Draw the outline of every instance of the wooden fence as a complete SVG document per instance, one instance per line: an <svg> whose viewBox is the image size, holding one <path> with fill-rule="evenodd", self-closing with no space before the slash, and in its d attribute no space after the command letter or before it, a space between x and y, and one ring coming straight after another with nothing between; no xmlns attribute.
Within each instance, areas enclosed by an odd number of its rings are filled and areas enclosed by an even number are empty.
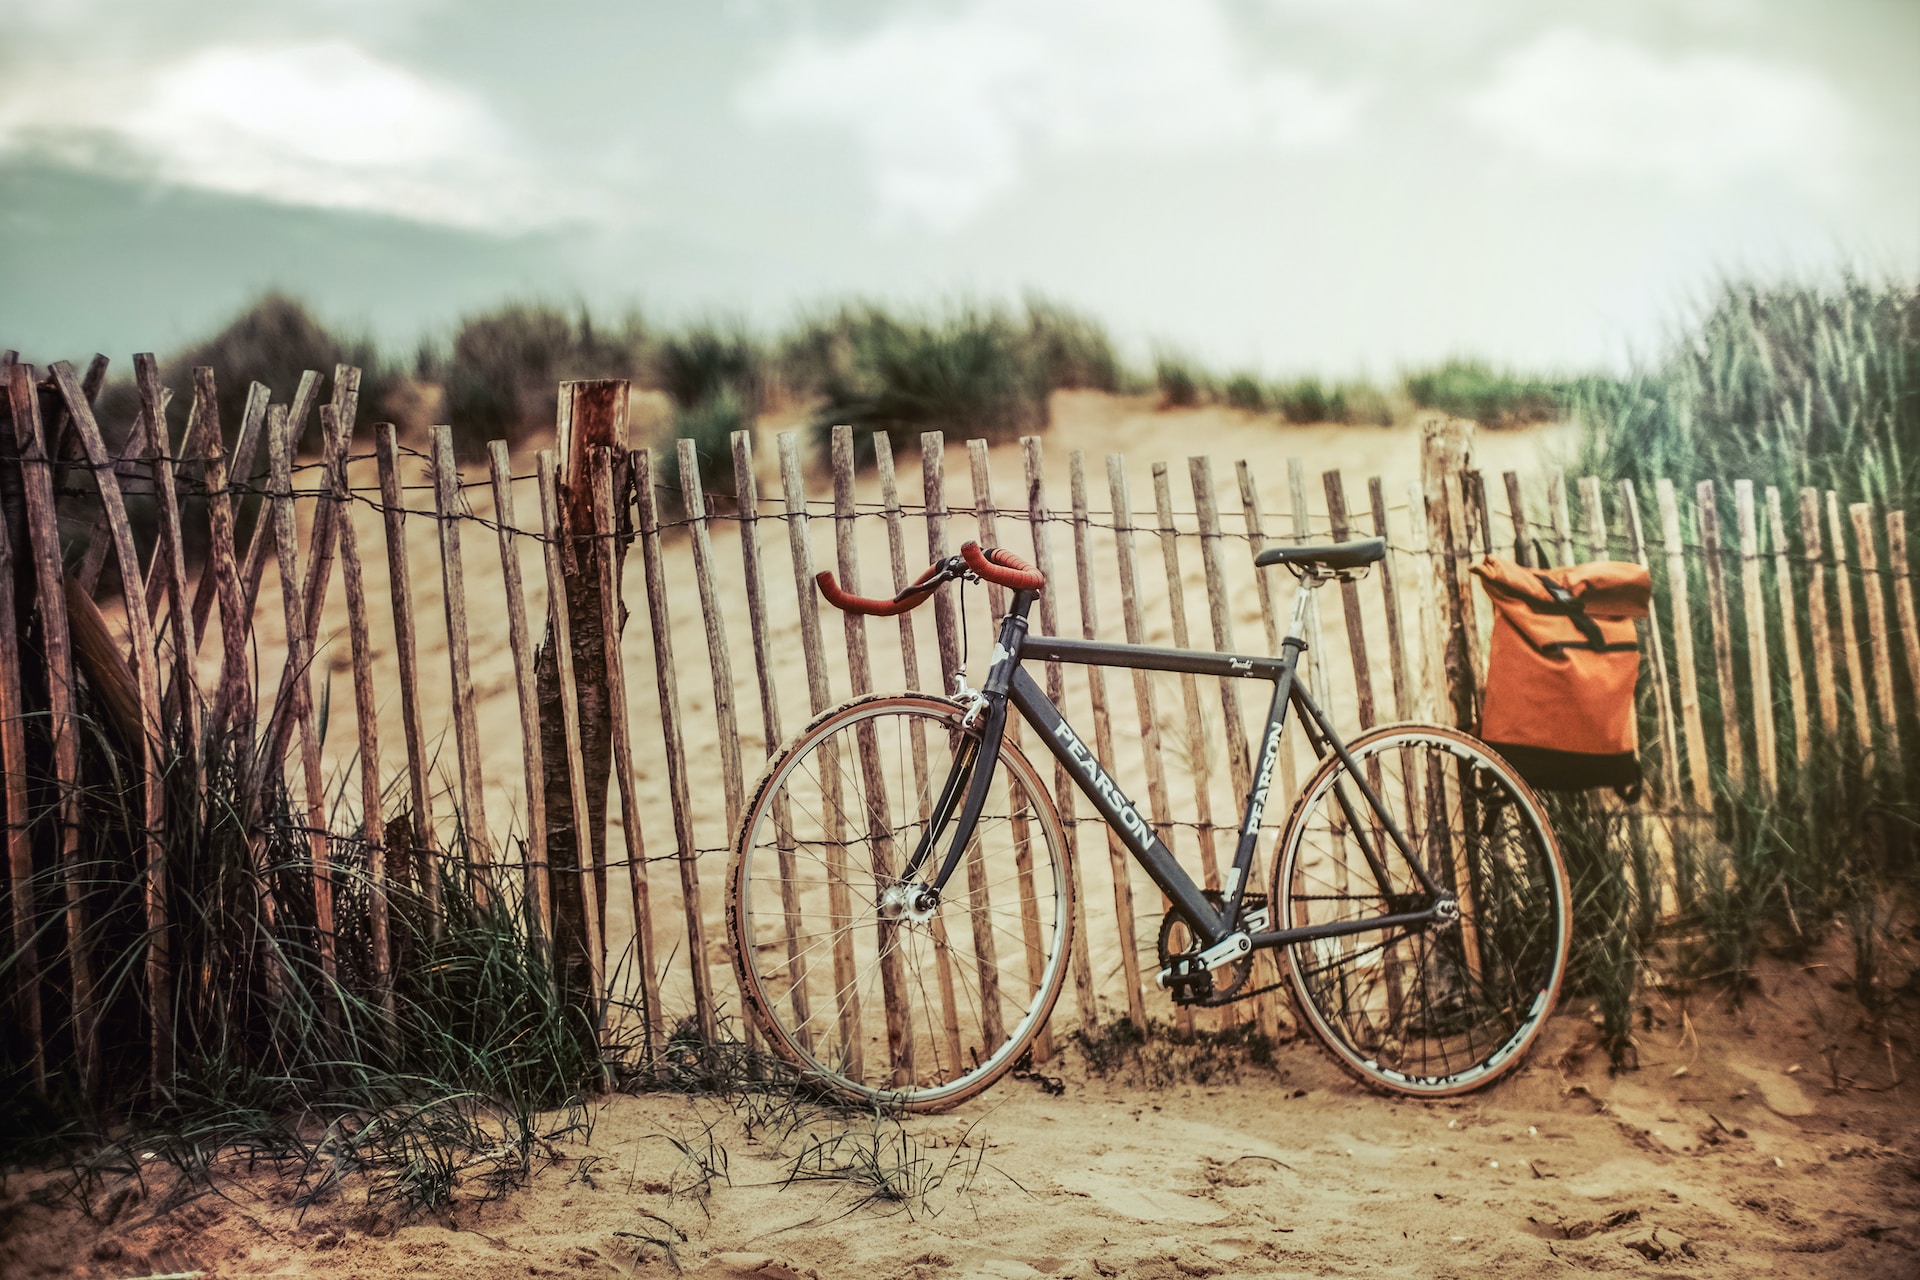
<svg viewBox="0 0 1920 1280"><path fill-rule="evenodd" d="M1634 488L1476 468L1470 423L1426 420L1418 463L1401 481L1198 458L1133 472L1123 456L1052 455L1037 436L1007 450L920 434L910 463L879 433L870 470L856 470L852 433L836 428L810 491L805 441L735 434L728 459L702 458L688 439L658 450L627 448L625 383L563 384L556 449L518 460L495 441L482 474L460 468L446 427L415 452L377 423L369 453L354 454L358 371L337 369L327 404L309 373L285 405L256 383L239 424L220 423L212 371L197 370L184 439L157 432L169 395L150 356L135 359L142 411L114 456L90 409L106 371L56 365L44 384L9 355L8 516L0 549L0 754L5 766L16 1023L44 1080L41 961L63 948L79 1072L96 1074L86 887L36 871L35 837L56 805L59 868L76 865L75 670L101 693L126 690L146 785L144 990L157 1080L167 1076L172 974L160 754L177 723L247 726L263 772L282 770L295 741L322 965L334 972L334 892L350 876L367 886L375 996L390 990L388 890L399 823L411 850L462 849L476 895L511 894L535 945L583 968L597 1007L624 1010L654 1043L683 1018L709 1038L741 1024L721 901L730 838L759 762L810 716L871 688L945 689L966 663L981 676L1002 594L950 591L897 621L823 617L812 574L831 566L849 591L888 592L971 536L1030 555L1048 576L1040 631L1217 650L1277 652L1291 579L1253 568L1251 552L1270 541L1385 536L1393 551L1373 577L1319 595L1306 676L1344 733L1403 718L1472 723L1491 617L1465 571L1482 554L1640 560L1657 581L1641 689L1648 814L1710 828L1716 797L1776 794L1823 740L1851 740L1865 756L1911 743L1920 660L1903 513L1734 482L1731 531L1723 530L1725 486ZM1248 708L1231 680L1049 666L1043 681L1185 864L1213 888L1249 783ZM1152 946L1164 906L1058 770L1053 783L1082 877L1073 982L1077 1018L1172 1016L1152 981ZM353 732L321 732L334 672L351 675ZM1311 762L1298 732L1281 751L1279 784L1291 791ZM31 612L48 677L26 679L20 640ZM1269 1032L1284 1024L1282 1004L1266 995L1245 1011ZM109 553L125 588L119 600L92 600ZM235 512L256 492L267 511L238 542ZM434 858L424 857L414 889L438 908ZM153 508L152 531L136 538L127 490ZM303 465L296 446L317 415L324 449ZM29 759L26 725L45 722L51 756Z"/></svg>

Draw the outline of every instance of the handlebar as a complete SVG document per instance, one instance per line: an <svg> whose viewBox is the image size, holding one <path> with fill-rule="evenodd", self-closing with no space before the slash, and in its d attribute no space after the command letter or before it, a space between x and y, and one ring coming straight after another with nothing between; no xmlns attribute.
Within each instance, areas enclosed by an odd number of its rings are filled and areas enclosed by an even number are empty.
<svg viewBox="0 0 1920 1280"><path fill-rule="evenodd" d="M828 603L845 612L884 617L902 614L925 602L946 581L969 574L1012 590L1038 591L1044 588L1046 577L1030 563L1004 548L983 549L975 542L963 543L960 556L935 562L916 580L888 599L861 597L842 590L831 570L818 572L814 580Z"/></svg>

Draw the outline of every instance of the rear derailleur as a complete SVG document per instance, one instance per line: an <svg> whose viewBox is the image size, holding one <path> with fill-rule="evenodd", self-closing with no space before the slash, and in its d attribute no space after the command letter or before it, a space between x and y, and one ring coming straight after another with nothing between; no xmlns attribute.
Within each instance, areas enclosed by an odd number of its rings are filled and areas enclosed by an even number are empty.
<svg viewBox="0 0 1920 1280"><path fill-rule="evenodd" d="M1237 956L1208 967L1201 960L1202 945L1185 920L1171 908L1162 919L1158 937L1159 985L1166 989L1177 1006L1222 1007L1254 993L1246 990L1252 967L1251 954ZM1241 928L1249 934L1267 929L1267 896L1249 893L1243 900ZM1216 910L1225 910L1225 900L1218 891L1208 890L1203 895ZM1185 943L1183 949L1175 950L1176 943Z"/></svg>

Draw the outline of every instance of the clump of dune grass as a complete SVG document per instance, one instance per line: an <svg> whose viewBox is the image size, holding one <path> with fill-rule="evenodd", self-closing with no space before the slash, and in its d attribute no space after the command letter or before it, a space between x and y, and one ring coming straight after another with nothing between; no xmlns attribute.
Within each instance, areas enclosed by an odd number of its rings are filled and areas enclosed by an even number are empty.
<svg viewBox="0 0 1920 1280"><path fill-rule="evenodd" d="M1920 493L1920 289L1909 283L1848 277L1832 285L1728 283L1700 322L1653 364L1617 381L1595 380L1581 385L1573 404L1586 428L1585 465L1604 477L1684 481L1741 477L1778 485L1788 494L1804 486L1838 490L1842 499L1911 508Z"/></svg>
<svg viewBox="0 0 1920 1280"><path fill-rule="evenodd" d="M503 439L515 445L553 427L556 384L562 380L635 377L644 366L648 334L636 316L614 327L597 323L584 306L572 311L541 303L515 302L463 319L444 355L429 348L420 360L422 376L443 386L445 418L454 427L456 448L463 457L479 458L488 440Z"/></svg>
<svg viewBox="0 0 1920 1280"><path fill-rule="evenodd" d="M1509 370L1498 369L1483 360L1458 358L1404 374L1401 385L1416 408L1439 410L1496 429L1564 419L1577 389L1575 383L1518 374Z"/></svg>
<svg viewBox="0 0 1920 1280"><path fill-rule="evenodd" d="M901 314L863 303L806 322L787 341L782 359L794 389L816 395L815 432L823 442L832 425L852 425L859 456L871 458L871 435L885 431L896 451L917 443L919 433L938 429L954 439L1008 440L1043 429L1049 421L1048 395L1056 357L1066 369L1083 367L1086 355L1069 344L1037 341L1034 324L1003 308L964 304L926 315Z"/></svg>

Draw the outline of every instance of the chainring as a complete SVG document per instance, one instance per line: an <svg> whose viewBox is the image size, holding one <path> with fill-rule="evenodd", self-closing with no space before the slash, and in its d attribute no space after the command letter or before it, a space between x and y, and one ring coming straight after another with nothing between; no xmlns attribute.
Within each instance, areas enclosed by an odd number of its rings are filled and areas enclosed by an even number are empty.
<svg viewBox="0 0 1920 1280"><path fill-rule="evenodd" d="M1208 971L1207 976L1211 981L1211 990L1205 998L1175 1001L1190 1006L1211 1007L1229 1004L1239 999L1250 978L1252 963L1250 954ZM1160 966L1163 970L1177 958L1193 958L1198 950L1192 948L1178 952L1172 950L1173 935L1176 929L1186 933L1191 941L1191 927L1171 908L1162 918L1157 941L1157 953ZM1224 895L1214 890L1203 890L1203 896L1215 910L1225 911ZM1261 896L1249 894L1246 900L1247 906L1259 906L1265 901Z"/></svg>

